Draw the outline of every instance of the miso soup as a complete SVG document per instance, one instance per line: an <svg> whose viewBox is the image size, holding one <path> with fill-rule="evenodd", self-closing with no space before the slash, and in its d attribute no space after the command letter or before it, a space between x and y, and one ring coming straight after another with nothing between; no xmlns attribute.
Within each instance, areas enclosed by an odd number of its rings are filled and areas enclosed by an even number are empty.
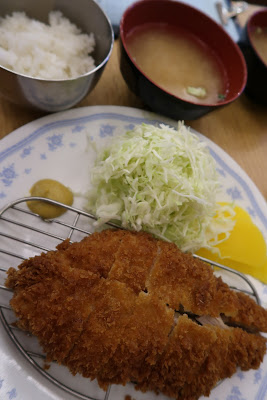
<svg viewBox="0 0 267 400"><path fill-rule="evenodd" d="M128 51L132 58L143 73L158 86L177 97L197 103L217 103L225 98L226 92L222 67L214 55L211 55L210 51L198 38L181 30L174 29L167 25L162 24L145 24L132 31L126 38Z"/></svg>
<svg viewBox="0 0 267 400"><path fill-rule="evenodd" d="M259 55L266 65L267 65L267 27L261 28L262 27L257 27L256 29L251 32L251 42Z"/></svg>

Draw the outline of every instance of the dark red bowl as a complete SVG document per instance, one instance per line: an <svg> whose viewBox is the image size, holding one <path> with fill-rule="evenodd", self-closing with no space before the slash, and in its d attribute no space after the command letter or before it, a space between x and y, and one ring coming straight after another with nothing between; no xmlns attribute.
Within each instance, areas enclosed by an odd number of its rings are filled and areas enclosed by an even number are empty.
<svg viewBox="0 0 267 400"><path fill-rule="evenodd" d="M255 46L253 41L252 34L256 29L261 28L267 30L267 9L263 9L255 13L249 18L240 38L239 45L244 55L247 64L248 74L247 84L245 89L245 93L255 102L263 105L267 105L267 65L264 61L261 54L257 50Z"/></svg>
<svg viewBox="0 0 267 400"><path fill-rule="evenodd" d="M203 13L196 9L186 4L170 0L141 0L131 5L123 14L120 25L120 69L123 76L130 89L138 96L154 111L176 119L192 120L200 117L207 113L226 105L237 99L245 88L247 77L247 73L246 64L241 51L237 45L220 25ZM136 28L148 23L153 23L166 24L173 28L179 27L193 35L205 45L222 69L227 89L227 94L223 101L210 104L202 104L185 100L174 95L161 88L147 76L142 71L133 59L127 47L127 40L128 36Z"/></svg>

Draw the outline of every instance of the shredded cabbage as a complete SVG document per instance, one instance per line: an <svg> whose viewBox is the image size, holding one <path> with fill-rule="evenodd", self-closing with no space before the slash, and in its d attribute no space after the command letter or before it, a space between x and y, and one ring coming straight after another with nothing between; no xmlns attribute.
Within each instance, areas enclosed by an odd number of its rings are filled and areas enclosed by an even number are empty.
<svg viewBox="0 0 267 400"><path fill-rule="evenodd" d="M183 124L179 122L177 130L162 124L158 127L146 124L139 125L121 136L114 138L110 145L98 154L95 166L91 169L91 176L92 190L89 191L87 208L98 217L98 225L111 221L118 223L123 227L138 231L143 230L148 231L158 237L175 243L181 250L193 252L202 247L210 247L209 240L214 246L220 233L229 231L234 226L227 221L220 224L217 218L216 225L211 228L214 215L218 212L219 206L216 202L216 195L219 189L219 184L215 162L209 152L207 145L202 141Z"/></svg>

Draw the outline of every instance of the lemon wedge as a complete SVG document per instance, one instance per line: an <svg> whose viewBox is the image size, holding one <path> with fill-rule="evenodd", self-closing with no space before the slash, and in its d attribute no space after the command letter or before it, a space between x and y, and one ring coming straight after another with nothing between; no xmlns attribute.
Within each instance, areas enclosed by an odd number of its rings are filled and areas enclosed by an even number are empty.
<svg viewBox="0 0 267 400"><path fill-rule="evenodd" d="M235 225L229 236L229 238L213 247L219 249L219 254L213 252L207 249L201 249L195 253L208 259L230 267L246 274L249 274L267 284L267 253L266 242L263 235L257 226L255 225L250 216L244 209L238 206L234 206L235 215L234 217Z"/></svg>

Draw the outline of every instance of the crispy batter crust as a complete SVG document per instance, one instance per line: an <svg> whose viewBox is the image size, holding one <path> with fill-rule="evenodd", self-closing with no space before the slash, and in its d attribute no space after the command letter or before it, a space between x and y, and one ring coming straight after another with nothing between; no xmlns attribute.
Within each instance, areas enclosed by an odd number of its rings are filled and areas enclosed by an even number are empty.
<svg viewBox="0 0 267 400"><path fill-rule="evenodd" d="M97 376L98 372L108 361L113 355L118 345L125 334L125 328L128 321L129 317L133 311L135 304L136 296L133 291L124 284L117 281L109 281L107 280L102 282L101 286L98 291L96 300L93 311L90 315L85 325L81 335L75 344L72 350L64 362L73 374L79 373L94 380Z"/></svg>
<svg viewBox="0 0 267 400"><path fill-rule="evenodd" d="M167 307L164 302L159 301L156 297L141 292L136 300L134 310L128 321L120 342L114 354L107 364L103 366L98 376L99 381L104 388L109 382L126 384L130 380L138 382L148 376L152 368L162 354L168 342L168 336L173 326L174 311Z"/></svg>
<svg viewBox="0 0 267 400"><path fill-rule="evenodd" d="M146 289L146 282L157 255L158 249L158 242L145 232L141 232L137 234L129 232L126 233L122 239L121 244L116 255L115 261L109 273L108 277L123 282L137 293Z"/></svg>
<svg viewBox="0 0 267 400"><path fill-rule="evenodd" d="M155 366L146 380L138 384L138 388L145 391L150 389L158 392L162 392L168 396L183 400L190 400L197 399L202 395L208 396L211 390L219 380L229 377L235 372L238 366L244 370L252 368L258 368L262 360L266 345L266 341L263 337L251 335L238 328L223 329L213 326L199 326L189 319L184 315L179 318L176 326L172 333L167 347L163 355Z"/></svg>
<svg viewBox="0 0 267 400"><path fill-rule="evenodd" d="M248 296L241 292L236 293L238 300L237 313L231 317L231 315L228 319L229 323L236 324L246 328L248 330L256 332L258 331L267 332L267 310L260 306L256 304L254 300Z"/></svg>
<svg viewBox="0 0 267 400"><path fill-rule="evenodd" d="M47 360L57 360L60 364L62 362L83 330L85 322L92 311L92 300L93 292L100 282L100 278L91 272L78 269L73 269L65 264L58 264L58 259L42 257L36 264L36 260L32 260L33 269L29 267L18 271L16 283L15 278L15 271L11 269L9 278L7 282L8 287L13 287L15 291L10 303L18 318L18 326L26 330L31 332L38 337L39 341L47 355ZM26 279L29 278L28 285Z"/></svg>
<svg viewBox="0 0 267 400"><path fill-rule="evenodd" d="M128 234L128 232L123 230L106 230L100 233L97 232L89 236L84 238L81 242L75 243L65 249L65 256L72 265L74 267L81 269L88 270L105 278L108 276L110 270L114 263L117 252L124 236Z"/></svg>
<svg viewBox="0 0 267 400"><path fill-rule="evenodd" d="M173 308L178 310L180 305L183 305L184 309L199 315L203 315L207 314L214 317L218 317L222 313L229 315L235 315L237 309L238 301L235 292L231 291L227 285L219 278L215 277L212 269L209 265L194 258L190 254L185 254L178 250L174 244L163 242L159 242L160 251L147 283L147 287L149 292L155 293Z"/></svg>

